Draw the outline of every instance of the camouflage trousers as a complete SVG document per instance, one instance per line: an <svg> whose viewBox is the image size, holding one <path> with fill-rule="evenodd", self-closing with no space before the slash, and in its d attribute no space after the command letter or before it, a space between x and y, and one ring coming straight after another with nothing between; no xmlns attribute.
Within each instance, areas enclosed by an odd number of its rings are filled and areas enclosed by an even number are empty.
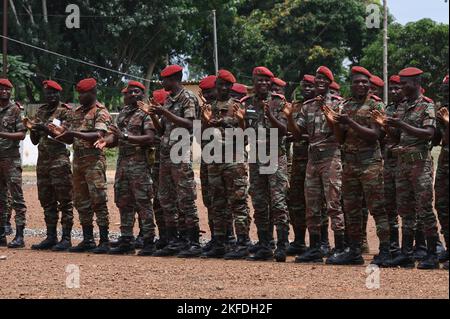
<svg viewBox="0 0 450 319"><path fill-rule="evenodd" d="M153 210L155 217L156 224L158 228L159 235L161 238L161 234L165 234L166 231L163 211L160 203L158 194L159 188L159 172L160 166L159 162L155 162L151 168L151 174L153 185L153 192L154 196L153 201Z"/></svg>
<svg viewBox="0 0 450 319"><path fill-rule="evenodd" d="M433 237L437 236L437 222L436 217L433 211L433 184L432 163L431 159L419 160L412 162L399 159L398 162L396 178L397 205L399 214L402 220L402 234L413 234L416 229L418 219L422 220L424 227L424 232L427 237Z"/></svg>
<svg viewBox="0 0 450 319"><path fill-rule="evenodd" d="M305 187L306 191L305 195L306 199L306 215L308 230L310 234L321 234L323 201L325 201L328 215L331 220L332 230L336 233L344 234L345 226L345 222L344 215L341 204L342 174L342 166L340 154L324 159L316 161L310 158L308 162L306 172Z"/></svg>
<svg viewBox="0 0 450 319"><path fill-rule="evenodd" d="M442 149L439 159L438 165L436 173L435 188L435 205L442 231L445 237L447 242L449 237L449 151Z"/></svg>
<svg viewBox="0 0 450 319"><path fill-rule="evenodd" d="M230 223L234 223L237 235L248 237L249 229L249 222L248 217L249 213L247 205L248 191L248 180L246 164L208 164L208 181L211 192L212 208L214 212L214 218L213 222L214 228L214 235L225 236Z"/></svg>
<svg viewBox="0 0 450 319"><path fill-rule="evenodd" d="M129 158L119 158L117 164L114 188L115 203L119 209L121 221L121 236L133 236L133 229L136 211L142 223L142 234L144 238L153 238L155 235L155 228L152 203L153 195L151 173L147 161L130 160Z"/></svg>
<svg viewBox="0 0 450 319"><path fill-rule="evenodd" d="M388 218L390 229L398 229L399 225L397 208L396 197L396 182L397 158L385 158L384 163L383 178L384 176L384 188L385 208Z"/></svg>
<svg viewBox="0 0 450 319"><path fill-rule="evenodd" d="M79 158L75 156L73 162L73 183L74 205L79 214L80 222L82 226L91 226L93 223L93 218L95 213L97 226L109 227L109 215L107 205L107 184L105 170L106 172L106 160L104 156L91 155Z"/></svg>
<svg viewBox="0 0 450 319"><path fill-rule="evenodd" d="M297 227L302 229L306 229L306 211L305 188L305 181L306 173L307 159L298 159L294 158L292 162L288 194L288 204L290 221L293 227Z"/></svg>
<svg viewBox="0 0 450 319"><path fill-rule="evenodd" d="M59 210L61 213L61 224L63 228L71 228L73 225L73 207L72 198L73 194L72 189L72 174L70 161L68 153L51 156L39 154L36 170L37 179L38 197L44 212L46 226L57 226L59 217Z"/></svg>
<svg viewBox="0 0 450 319"><path fill-rule="evenodd" d="M158 194L161 206L164 214L165 226L182 230L182 225L187 229L198 228L199 220L195 201L197 197L196 184L192 167L192 163L182 163L176 164L171 162L170 158L162 158L160 163L159 186ZM178 224L179 212L184 215L184 223Z"/></svg>
<svg viewBox="0 0 450 319"><path fill-rule="evenodd" d="M207 210L208 222L208 223L211 233L213 233L214 227L213 221L214 219L212 209L212 198L210 186L209 181L208 170L208 166L210 166L202 161L200 165L200 174L201 190L203 203Z"/></svg>
<svg viewBox="0 0 450 319"><path fill-rule="evenodd" d="M8 190L11 195L12 201L12 207L15 212L15 222L17 226L25 226L26 222L26 214L27 208L25 204L22 187L22 170L20 157L16 158L0 158L0 226L4 226L6 222L8 211Z"/></svg>
<svg viewBox="0 0 450 319"><path fill-rule="evenodd" d="M5 221L6 223L10 223L11 218L12 214L13 206L13 201L10 193L8 190L7 195L7 202L5 212ZM1 221L1 216L0 219Z"/></svg>
<svg viewBox="0 0 450 319"><path fill-rule="evenodd" d="M289 230L289 215L287 207L287 190L288 186L287 167L287 163L286 156L280 156L278 159L278 166L275 173L271 174L260 174L260 165L256 164L250 164L250 185L249 192L251 196L254 209L254 214L255 224L259 231L270 231L270 218L277 228L281 230ZM270 217L270 211L272 212L272 216Z"/></svg>
<svg viewBox="0 0 450 319"><path fill-rule="evenodd" d="M362 161L344 161L343 170L343 193L344 211L346 215L347 227L347 237L355 242L361 242L361 238L363 218L363 201L365 197L368 210L374 218L376 226L376 232L381 244L389 244L390 238L390 232L388 218L384 206L384 191L383 164L381 159L370 159Z"/></svg>

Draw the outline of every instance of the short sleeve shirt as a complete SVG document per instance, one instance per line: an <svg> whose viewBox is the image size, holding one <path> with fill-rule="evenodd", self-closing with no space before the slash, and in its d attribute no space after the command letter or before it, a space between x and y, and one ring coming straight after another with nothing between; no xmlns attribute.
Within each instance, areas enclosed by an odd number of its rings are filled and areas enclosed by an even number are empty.
<svg viewBox="0 0 450 319"><path fill-rule="evenodd" d="M14 103L10 102L6 107L0 107L0 131L10 133L23 132L27 130L22 121L21 111L19 107ZM2 154L6 155L9 153L13 152L20 156L19 151L20 141L16 141L4 138L0 138L0 158Z"/></svg>

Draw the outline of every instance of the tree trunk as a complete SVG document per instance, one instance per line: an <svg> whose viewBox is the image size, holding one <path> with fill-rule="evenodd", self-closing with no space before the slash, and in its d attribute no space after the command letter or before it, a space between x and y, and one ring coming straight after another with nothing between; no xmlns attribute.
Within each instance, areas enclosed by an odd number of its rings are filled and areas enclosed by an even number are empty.
<svg viewBox="0 0 450 319"><path fill-rule="evenodd" d="M42 4L43 18L45 23L48 23L48 17L47 4L46 0L42 0Z"/></svg>
<svg viewBox="0 0 450 319"><path fill-rule="evenodd" d="M146 88L146 91L148 91L150 86L150 81L153 75L154 69L156 65L156 61L151 61L148 66L147 72L145 78L147 80L144 84Z"/></svg>
<svg viewBox="0 0 450 319"><path fill-rule="evenodd" d="M21 26L17 13L14 2L13 0L9 0L10 6L16 20L17 25L20 26Z"/></svg>

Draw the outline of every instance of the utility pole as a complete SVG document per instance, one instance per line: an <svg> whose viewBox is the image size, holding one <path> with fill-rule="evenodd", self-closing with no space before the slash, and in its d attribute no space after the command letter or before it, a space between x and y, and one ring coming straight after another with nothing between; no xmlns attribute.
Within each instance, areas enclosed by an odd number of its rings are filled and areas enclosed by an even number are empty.
<svg viewBox="0 0 450 319"><path fill-rule="evenodd" d="M388 102L388 9L387 0L383 0L384 12L384 18L383 22L384 26L383 35L383 70L384 90L384 102L386 106Z"/></svg>
<svg viewBox="0 0 450 319"><path fill-rule="evenodd" d="M215 69L216 75L218 72L219 65L218 58L218 50L217 37L217 33L216 14L216 10L212 10L213 16L213 23L214 41L214 57Z"/></svg>
<svg viewBox="0 0 450 319"><path fill-rule="evenodd" d="M6 78L7 76L7 48L8 40L7 42L8 20L8 16L7 18L8 10L8 0L3 0L3 77Z"/></svg>

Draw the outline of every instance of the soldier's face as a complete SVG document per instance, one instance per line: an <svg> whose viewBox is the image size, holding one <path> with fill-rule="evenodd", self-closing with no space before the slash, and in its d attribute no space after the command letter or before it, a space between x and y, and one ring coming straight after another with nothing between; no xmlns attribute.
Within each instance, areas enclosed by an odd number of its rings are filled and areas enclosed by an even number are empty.
<svg viewBox="0 0 450 319"><path fill-rule="evenodd" d="M130 87L127 91L126 95L127 105L136 105L137 103L137 101L142 101L144 98L144 94L143 90L137 87Z"/></svg>
<svg viewBox="0 0 450 319"><path fill-rule="evenodd" d="M329 85L331 84L331 81L324 75L320 73L317 73L315 79L315 90L317 95L322 95L326 94L329 89Z"/></svg>
<svg viewBox="0 0 450 319"><path fill-rule="evenodd" d="M53 105L59 103L60 99L60 95L59 91L52 89L44 89L44 95L45 99L48 104Z"/></svg>
<svg viewBox="0 0 450 319"><path fill-rule="evenodd" d="M233 84L229 82L219 78L216 81L216 88L217 96L218 100L223 101L228 100L230 96L230 92Z"/></svg>
<svg viewBox="0 0 450 319"><path fill-rule="evenodd" d="M84 92L79 94L79 101L81 105L86 106L90 106L95 102L96 98L96 91L94 90L90 90L92 91Z"/></svg>
<svg viewBox="0 0 450 319"><path fill-rule="evenodd" d="M382 97L383 95L383 88L381 88L375 85L371 84L370 89L370 93L375 95L379 97Z"/></svg>
<svg viewBox="0 0 450 319"><path fill-rule="evenodd" d="M417 82L417 78L411 77L401 77L401 85L403 92L406 97L410 97L416 94L420 89L420 84L418 80Z"/></svg>
<svg viewBox="0 0 450 319"><path fill-rule="evenodd" d="M352 94L355 97L364 97L368 95L370 87L370 82L368 77L362 74L354 74L352 78L352 84L351 88Z"/></svg>
<svg viewBox="0 0 450 319"><path fill-rule="evenodd" d="M11 96L11 89L5 86L0 86L0 99L3 100L9 100Z"/></svg>
<svg viewBox="0 0 450 319"><path fill-rule="evenodd" d="M205 89L207 90L202 90L202 94L206 101L206 103L210 104L215 100L217 95L216 93L216 89Z"/></svg>
<svg viewBox="0 0 450 319"><path fill-rule="evenodd" d="M311 99L315 97L315 85L312 83L304 81L303 82L302 80L301 85L302 94L305 100L307 100Z"/></svg>
<svg viewBox="0 0 450 319"><path fill-rule="evenodd" d="M239 93L232 91L230 91L230 94L231 98L235 99L236 100L240 100L246 96L247 95Z"/></svg>
<svg viewBox="0 0 450 319"><path fill-rule="evenodd" d="M394 83L390 83L389 88L389 96L390 100L394 102L394 103L398 103L402 101L404 97L402 88L400 84Z"/></svg>
<svg viewBox="0 0 450 319"><path fill-rule="evenodd" d="M278 94L285 95L285 89L282 87L275 84L272 84L271 88L271 92Z"/></svg>
<svg viewBox="0 0 450 319"><path fill-rule="evenodd" d="M271 81L269 77L267 76L256 75L253 79L254 88L255 92L260 94L265 95L269 93L271 86Z"/></svg>

